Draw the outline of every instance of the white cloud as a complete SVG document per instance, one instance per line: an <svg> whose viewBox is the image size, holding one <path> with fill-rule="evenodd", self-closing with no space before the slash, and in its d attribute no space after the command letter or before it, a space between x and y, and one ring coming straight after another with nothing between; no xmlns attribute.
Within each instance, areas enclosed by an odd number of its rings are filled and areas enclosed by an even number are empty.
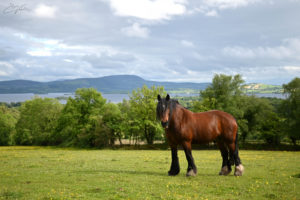
<svg viewBox="0 0 300 200"><path fill-rule="evenodd" d="M263 0L205 0L204 3L205 6L213 8L216 8L220 10L227 9L232 9L240 7L244 7L249 5L252 4L262 1Z"/></svg>
<svg viewBox="0 0 300 200"><path fill-rule="evenodd" d="M282 41L282 43L280 46L270 47L260 47L250 48L238 46L227 47L223 48L222 52L224 55L234 57L248 59L262 58L283 59L287 58L292 59L300 60L300 39L296 38L290 38Z"/></svg>
<svg viewBox="0 0 300 200"><path fill-rule="evenodd" d="M52 56L52 52L46 49L32 49L34 50L30 50L26 52L28 54L32 56L43 57L48 56Z"/></svg>
<svg viewBox="0 0 300 200"><path fill-rule="evenodd" d="M227 56L237 57L242 58L254 58L255 56L255 54L253 50L251 49L238 46L235 46L231 47L227 47L223 48L222 53L226 55Z"/></svg>
<svg viewBox="0 0 300 200"><path fill-rule="evenodd" d="M64 59L62 60L69 63L73 63L74 61L70 59Z"/></svg>
<svg viewBox="0 0 300 200"><path fill-rule="evenodd" d="M0 61L0 77L3 76L7 76L13 73L14 69L14 67L11 63L5 62Z"/></svg>
<svg viewBox="0 0 300 200"><path fill-rule="evenodd" d="M196 52L193 52L192 54L193 58L195 58L197 60L201 61L206 60L206 57Z"/></svg>
<svg viewBox="0 0 300 200"><path fill-rule="evenodd" d="M186 47L194 47L194 46L193 42L185 40L181 40L181 44Z"/></svg>
<svg viewBox="0 0 300 200"><path fill-rule="evenodd" d="M300 73L300 66L285 66L282 68L290 73Z"/></svg>
<svg viewBox="0 0 300 200"><path fill-rule="evenodd" d="M186 1L184 0L125 0L127 1L121 0L110 0L110 5L116 15L123 16L129 16L147 20L167 20L171 18L171 16L176 15L181 15L185 13L186 11L186 6L185 8Z"/></svg>
<svg viewBox="0 0 300 200"><path fill-rule="evenodd" d="M57 10L57 8L53 6L48 6L43 4L39 4L41 5L38 5L34 11L34 14L39 17L46 18L54 18Z"/></svg>
<svg viewBox="0 0 300 200"><path fill-rule="evenodd" d="M213 17L217 17L218 16L218 12L215 10L209 10L211 11L207 11L205 14L206 16Z"/></svg>
<svg viewBox="0 0 300 200"><path fill-rule="evenodd" d="M270 0L202 0L199 6L188 12L192 14L198 12L202 13L207 16L211 17L215 17L219 16L219 11L225 10L228 9L235 9L241 7L245 7L254 4L262 2L273 2Z"/></svg>
<svg viewBox="0 0 300 200"><path fill-rule="evenodd" d="M48 39L44 39L40 41L46 45L50 45L48 46L55 45L56 45L60 42L58 40Z"/></svg>
<svg viewBox="0 0 300 200"><path fill-rule="evenodd" d="M147 38L149 35L149 29L145 28L146 27L141 27L138 23L134 23L132 26L126 27L121 29L122 32L126 35L130 37L134 37Z"/></svg>

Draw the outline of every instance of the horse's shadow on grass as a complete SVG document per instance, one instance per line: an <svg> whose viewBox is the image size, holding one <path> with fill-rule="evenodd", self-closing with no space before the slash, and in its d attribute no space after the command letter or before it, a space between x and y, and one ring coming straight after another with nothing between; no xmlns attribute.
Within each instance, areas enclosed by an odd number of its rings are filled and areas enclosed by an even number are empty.
<svg viewBox="0 0 300 200"><path fill-rule="evenodd" d="M167 171L163 171L159 172L155 171L150 171L132 170L113 169L101 169L97 170L79 170L75 171L76 173L89 174L107 173L118 174L137 175L148 176L152 176L171 177L178 177L185 176L185 170L184 172L180 172L177 176L168 176L168 175ZM198 173L196 177L208 177L219 176L215 173L208 173L210 174L202 173Z"/></svg>
<svg viewBox="0 0 300 200"><path fill-rule="evenodd" d="M84 174L93 174L104 173L121 174L136 175L140 175L157 176L167 176L167 172L161 172L149 171L131 170L113 169L101 169L97 170L77 170L73 172Z"/></svg>

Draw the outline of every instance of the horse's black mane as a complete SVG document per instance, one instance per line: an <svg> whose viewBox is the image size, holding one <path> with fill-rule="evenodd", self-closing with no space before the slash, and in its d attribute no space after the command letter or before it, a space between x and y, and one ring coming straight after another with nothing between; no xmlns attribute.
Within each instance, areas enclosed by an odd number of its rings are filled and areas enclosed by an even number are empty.
<svg viewBox="0 0 300 200"><path fill-rule="evenodd" d="M170 111L170 117L172 113L172 112L176 107L176 105L180 105L177 99L170 99L169 107Z"/></svg>
<svg viewBox="0 0 300 200"><path fill-rule="evenodd" d="M161 116L163 113L164 112L163 105L167 102L168 107L170 110L170 115L171 115L173 110L175 109L177 105L180 105L177 99L170 99L168 102L166 99L162 99L157 105L157 115L158 119L160 115Z"/></svg>

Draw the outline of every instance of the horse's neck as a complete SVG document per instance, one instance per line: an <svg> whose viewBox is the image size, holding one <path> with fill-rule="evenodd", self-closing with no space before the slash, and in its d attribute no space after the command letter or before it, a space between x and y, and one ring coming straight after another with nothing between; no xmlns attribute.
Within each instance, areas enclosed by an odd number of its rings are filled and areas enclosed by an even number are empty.
<svg viewBox="0 0 300 200"><path fill-rule="evenodd" d="M173 119L177 118L175 119L180 119L176 121L181 121L184 116L185 116L187 112L192 112L190 111L182 106L183 105L177 104L176 105L172 112L172 116L171 116Z"/></svg>

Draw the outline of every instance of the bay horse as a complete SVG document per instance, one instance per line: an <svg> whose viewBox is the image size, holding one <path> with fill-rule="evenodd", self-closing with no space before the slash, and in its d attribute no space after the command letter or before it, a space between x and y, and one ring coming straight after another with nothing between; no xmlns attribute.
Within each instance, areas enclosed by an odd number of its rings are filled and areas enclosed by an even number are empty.
<svg viewBox="0 0 300 200"><path fill-rule="evenodd" d="M231 166L235 164L235 169L234 176L240 176L243 174L244 168L241 162L238 152L238 132L237 134L238 126L234 117L224 111L215 110L197 113L190 111L179 104L177 100L170 98L169 94L167 94L166 98L161 98L160 94L157 97L158 101L156 110L157 118L160 120L165 132L171 150L172 160L170 169L167 174L170 176L175 176L180 172L179 159L178 161L177 148L179 144L183 147L188 164L186 176L195 176L197 173L197 169L192 154L191 144L194 143L203 144L215 141L220 149L222 158L223 159L221 169L218 175L228 175L232 171Z"/></svg>

